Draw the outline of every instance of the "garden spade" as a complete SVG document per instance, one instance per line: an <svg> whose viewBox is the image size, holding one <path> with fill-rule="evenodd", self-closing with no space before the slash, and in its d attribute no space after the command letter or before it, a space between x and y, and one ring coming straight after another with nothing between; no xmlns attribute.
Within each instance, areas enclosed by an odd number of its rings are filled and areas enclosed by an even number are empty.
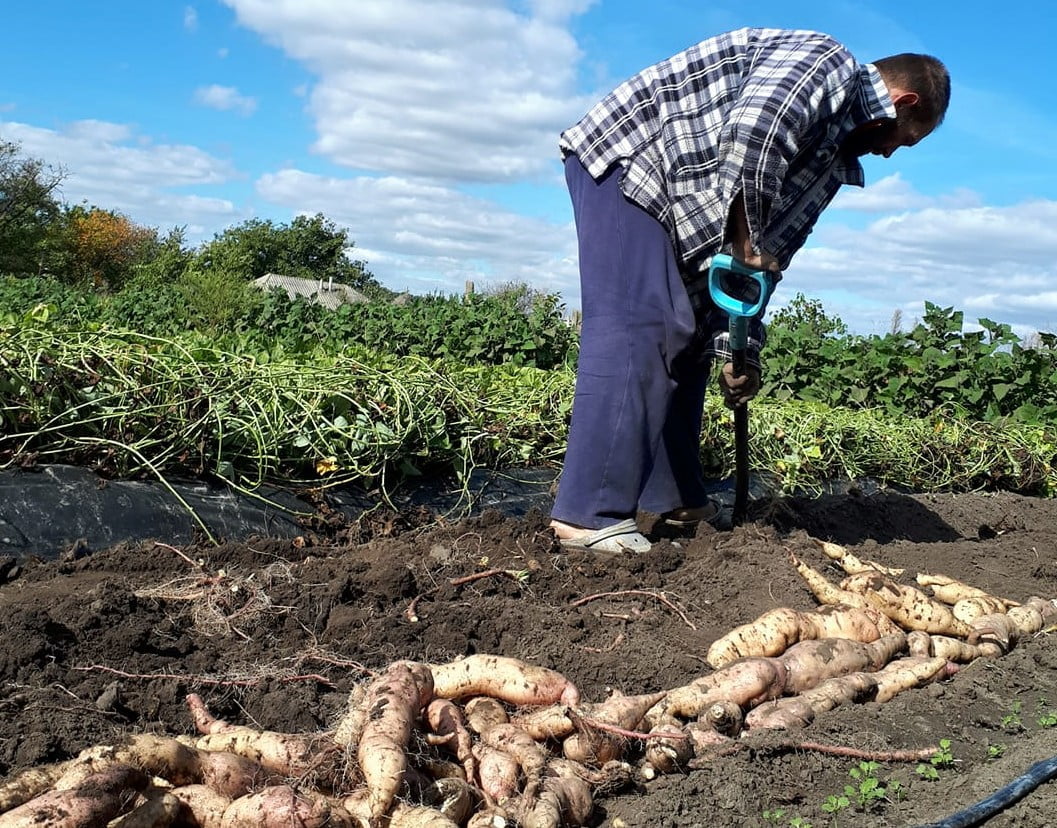
<svg viewBox="0 0 1057 828"><path fill-rule="evenodd" d="M709 290L711 299L718 308L727 314L729 321L729 342L732 354L732 366L736 377L744 376L748 333L748 320L763 313L777 282L782 277L779 273L755 270L727 254L717 254L712 259L709 269ZM735 498L731 523L739 526L744 520L747 508L749 480L749 448L748 405L742 402L733 409L735 429Z"/></svg>

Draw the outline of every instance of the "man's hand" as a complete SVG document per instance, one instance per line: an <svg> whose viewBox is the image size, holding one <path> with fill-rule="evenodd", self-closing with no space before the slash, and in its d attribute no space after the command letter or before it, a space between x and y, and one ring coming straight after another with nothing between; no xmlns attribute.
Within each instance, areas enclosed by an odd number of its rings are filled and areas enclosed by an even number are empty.
<svg viewBox="0 0 1057 828"><path fill-rule="evenodd" d="M739 377L735 377L732 362L726 362L722 367L719 377L719 385L724 398L724 402L728 408L733 408L746 403L756 396L760 388L761 379L759 370L755 367L750 365L745 365L745 373Z"/></svg>
<svg viewBox="0 0 1057 828"><path fill-rule="evenodd" d="M767 271L775 273L780 271L780 264L774 256L764 251L757 253L753 250L750 240L748 223L744 206L743 195L740 191L733 200L728 221L726 240L731 254L739 261L751 268L762 271Z"/></svg>

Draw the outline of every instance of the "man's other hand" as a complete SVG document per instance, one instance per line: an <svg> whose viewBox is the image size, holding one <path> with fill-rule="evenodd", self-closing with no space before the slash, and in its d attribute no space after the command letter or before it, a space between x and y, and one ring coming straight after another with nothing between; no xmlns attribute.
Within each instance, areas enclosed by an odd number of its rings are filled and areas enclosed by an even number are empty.
<svg viewBox="0 0 1057 828"><path fill-rule="evenodd" d="M719 377L719 383L726 407L733 408L746 403L755 397L759 391L761 379L759 370L755 366L745 365L745 374L737 378L734 374L733 364L727 361L722 367Z"/></svg>

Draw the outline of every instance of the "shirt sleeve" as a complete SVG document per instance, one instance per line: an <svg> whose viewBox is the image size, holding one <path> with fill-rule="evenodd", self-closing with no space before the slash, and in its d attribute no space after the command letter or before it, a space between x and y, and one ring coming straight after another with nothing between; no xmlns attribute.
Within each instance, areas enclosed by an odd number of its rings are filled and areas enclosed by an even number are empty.
<svg viewBox="0 0 1057 828"><path fill-rule="evenodd" d="M810 40L776 40L758 53L724 121L719 150L725 176L733 177L724 189L732 194L743 193L751 243L756 253L766 250L765 232L771 207L780 196L787 171L801 148L810 143L820 126L843 106L858 77L858 64L845 48L829 37L820 35Z"/></svg>
<svg viewBox="0 0 1057 828"><path fill-rule="evenodd" d="M698 321L698 333L704 340L704 350L706 354L720 361L731 361L732 355L729 340L729 320L726 313L714 308ZM753 317L748 320L746 349L745 354L746 362L758 370L762 369L760 354L766 342L766 327L759 318Z"/></svg>

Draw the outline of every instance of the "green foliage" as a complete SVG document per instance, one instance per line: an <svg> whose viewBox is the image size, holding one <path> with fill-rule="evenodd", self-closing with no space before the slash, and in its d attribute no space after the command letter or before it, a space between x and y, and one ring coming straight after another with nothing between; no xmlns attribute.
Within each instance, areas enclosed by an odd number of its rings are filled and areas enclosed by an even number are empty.
<svg viewBox="0 0 1057 828"><path fill-rule="evenodd" d="M348 254L353 245L346 232L318 213L314 217L299 216L288 224L276 224L268 220L253 219L227 229L201 248L196 257L196 266L205 271L225 271L251 280L272 272L293 277L344 283L376 299L392 295L367 271L363 262L351 259Z"/></svg>
<svg viewBox="0 0 1057 828"><path fill-rule="evenodd" d="M870 811L876 808L886 797L887 789L877 777L878 763L871 761L861 761L858 766L850 770L849 774L857 784L844 786L844 795L862 811Z"/></svg>
<svg viewBox="0 0 1057 828"><path fill-rule="evenodd" d="M1000 758L1005 752L1006 748L1005 744L997 743L988 745L987 752L987 759L994 760Z"/></svg>
<svg viewBox="0 0 1057 828"><path fill-rule="evenodd" d="M825 316L819 305L797 298L788 310L777 313L771 325L764 355L764 392L780 400L793 399L820 402L837 407L879 408L920 418L942 408L970 420L993 422L1007 419L1031 423L1051 422L1057 415L1057 335L1039 333L1037 347L1024 348L1009 326L981 318L981 331L963 331L963 312L926 303L924 318L909 332L866 337L845 335L842 322Z"/></svg>
<svg viewBox="0 0 1057 828"><path fill-rule="evenodd" d="M0 278L0 319L7 317L10 324L21 318L35 307L42 304L48 306L50 315L73 325L84 324L98 320L105 302L98 294L89 288L66 285L52 277L23 277L8 276Z"/></svg>
<svg viewBox="0 0 1057 828"><path fill-rule="evenodd" d="M919 763L914 770L922 778L928 780L935 780L939 778L939 769L953 767L956 761L951 750L952 743L950 739L940 739L938 749L929 759L927 763Z"/></svg>
<svg viewBox="0 0 1057 828"><path fill-rule="evenodd" d="M60 205L55 197L64 175L62 171L46 165L41 161L23 156L19 144L0 139L0 273L39 274L46 271L49 234L60 217Z"/></svg>
<svg viewBox="0 0 1057 828"><path fill-rule="evenodd" d="M376 301L341 305L333 312L303 298L289 299L280 291L270 291L243 326L261 349L277 346L287 353L304 353L318 347L333 349L356 345L398 356L422 356L453 359L470 364L506 364L548 368L570 364L575 356L576 334L564 320L557 296L537 296L525 310L522 294L515 292L489 296L473 295L464 298L435 296L409 297L404 304Z"/></svg>
<svg viewBox="0 0 1057 828"><path fill-rule="evenodd" d="M1008 730L1023 730L1023 724L1021 716L1023 707L1021 701L1017 700L1012 703L1010 712L1001 718L1001 723L1002 727Z"/></svg>

